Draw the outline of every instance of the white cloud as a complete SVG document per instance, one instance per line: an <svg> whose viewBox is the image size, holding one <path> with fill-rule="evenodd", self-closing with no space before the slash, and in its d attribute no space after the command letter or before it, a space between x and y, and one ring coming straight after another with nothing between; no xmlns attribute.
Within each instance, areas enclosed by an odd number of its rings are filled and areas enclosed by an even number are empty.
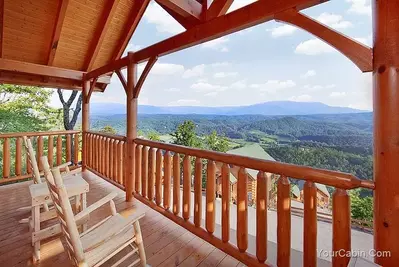
<svg viewBox="0 0 399 267"><path fill-rule="evenodd" d="M231 84L230 87L234 89L243 89L247 87L246 81L244 80L240 80L238 81L237 81Z"/></svg>
<svg viewBox="0 0 399 267"><path fill-rule="evenodd" d="M259 89L260 91L264 91L270 93L275 93L278 91L276 90L282 89L291 88L296 86L296 83L294 81L290 80L283 81L277 80L269 80L265 83L261 84L251 84L250 87L253 88Z"/></svg>
<svg viewBox="0 0 399 267"><path fill-rule="evenodd" d="M308 70L307 72L301 75L302 80L303 79L306 79L310 77L312 77L316 75L316 71L314 70Z"/></svg>
<svg viewBox="0 0 399 267"><path fill-rule="evenodd" d="M256 1L257 0L234 0L233 3L230 8L229 8L227 13L229 13L230 12L238 9L252 3Z"/></svg>
<svg viewBox="0 0 399 267"><path fill-rule="evenodd" d="M150 75L173 75L180 74L184 72L184 65L165 63L156 63L153 67L150 72ZM145 64L140 64L138 67L138 72L141 74L145 66Z"/></svg>
<svg viewBox="0 0 399 267"><path fill-rule="evenodd" d="M198 77L203 75L205 70L205 65L203 64L195 66L191 69L187 69L183 74L183 78L185 78Z"/></svg>
<svg viewBox="0 0 399 267"><path fill-rule="evenodd" d="M217 50L223 52L228 52L228 49L225 44L229 42L229 38L225 36L218 38L202 44L201 47L206 49L210 49Z"/></svg>
<svg viewBox="0 0 399 267"><path fill-rule="evenodd" d="M347 2L351 4L351 5L348 11L349 13L353 13L358 14L367 15L371 16L371 1L369 0L346 0Z"/></svg>
<svg viewBox="0 0 399 267"><path fill-rule="evenodd" d="M299 102L308 102L312 100L312 96L305 94L297 96L295 96L292 97L288 100Z"/></svg>
<svg viewBox="0 0 399 267"><path fill-rule="evenodd" d="M214 74L214 78L220 78L233 77L238 75L238 73L236 72L218 72Z"/></svg>
<svg viewBox="0 0 399 267"><path fill-rule="evenodd" d="M329 45L318 39L312 39L302 42L296 47L295 52L295 53L299 54L312 55L317 55L325 53L330 53L334 51L334 49Z"/></svg>
<svg viewBox="0 0 399 267"><path fill-rule="evenodd" d="M274 38L278 38L279 37L292 35L297 29L296 27L289 25L282 25L271 29L267 29L268 32L271 32L271 36Z"/></svg>
<svg viewBox="0 0 399 267"><path fill-rule="evenodd" d="M335 98L344 97L346 96L346 92L333 92L328 96Z"/></svg>
<svg viewBox="0 0 399 267"><path fill-rule="evenodd" d="M334 84L329 84L327 85L304 85L303 88L307 91L311 92L318 91L324 89L331 89L336 87L336 85Z"/></svg>
<svg viewBox="0 0 399 267"><path fill-rule="evenodd" d="M212 63L211 66L214 68L218 68L231 66L231 63L227 62L214 62L216 63Z"/></svg>
<svg viewBox="0 0 399 267"><path fill-rule="evenodd" d="M345 29L353 26L353 24L349 21L344 20L342 16L337 14L329 13L324 12L324 13L321 14L315 19L322 23L333 28L338 29Z"/></svg>
<svg viewBox="0 0 399 267"><path fill-rule="evenodd" d="M200 101L193 99L180 99L176 101L174 101L169 103L168 106L183 106L187 105L192 106L201 104L200 103Z"/></svg>
<svg viewBox="0 0 399 267"><path fill-rule="evenodd" d="M203 82L199 82L199 83L192 84L190 88L194 89L198 92L204 92L219 91L223 91L227 89L227 87L226 86L216 85L211 84Z"/></svg>
<svg viewBox="0 0 399 267"><path fill-rule="evenodd" d="M219 93L217 92L210 92L204 95L207 96L212 96L212 97L217 95Z"/></svg>
<svg viewBox="0 0 399 267"><path fill-rule="evenodd" d="M185 31L185 29L175 20L164 10L157 4L153 2L154 3L150 3L147 9L144 14L144 18L146 19L148 23L155 24L156 26L157 31L161 33L167 33L176 34Z"/></svg>
<svg viewBox="0 0 399 267"><path fill-rule="evenodd" d="M172 88L165 89L166 92L180 92L181 90L182 89L172 87Z"/></svg>

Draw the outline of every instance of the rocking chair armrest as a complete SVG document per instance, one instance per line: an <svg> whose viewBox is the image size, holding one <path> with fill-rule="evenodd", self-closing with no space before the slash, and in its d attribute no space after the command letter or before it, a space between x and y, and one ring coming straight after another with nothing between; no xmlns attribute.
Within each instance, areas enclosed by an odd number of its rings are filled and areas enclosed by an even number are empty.
<svg viewBox="0 0 399 267"><path fill-rule="evenodd" d="M75 169L70 171L62 174L63 177L66 177L73 176L82 172L82 168L77 168Z"/></svg>
<svg viewBox="0 0 399 267"><path fill-rule="evenodd" d="M94 203L88 207L77 214L75 216L75 221L78 221L85 217L95 210L99 208L105 204L109 202L117 196L117 194L116 192L112 192L103 198Z"/></svg>

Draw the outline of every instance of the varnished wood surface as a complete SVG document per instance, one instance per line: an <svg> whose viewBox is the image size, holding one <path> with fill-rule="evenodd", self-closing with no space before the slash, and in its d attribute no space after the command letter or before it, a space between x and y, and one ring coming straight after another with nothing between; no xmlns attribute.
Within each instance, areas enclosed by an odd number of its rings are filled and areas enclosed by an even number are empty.
<svg viewBox="0 0 399 267"><path fill-rule="evenodd" d="M144 241L147 263L153 266L243 266L241 263L186 230L137 200L131 203L126 203L124 192L104 180L89 172L84 172L83 177L90 185L90 190L88 194L88 205L100 199L113 191L118 192L118 196L115 200L118 212L125 216L139 209L146 211L146 216L140 220ZM26 211L17 211L18 208L29 204L29 181L0 187L0 266L59 266L57 267L72 266L59 238L54 238L42 242L41 253L41 261L34 265L31 261L31 255L32 251L31 240L27 224L19 224L18 221L27 216ZM89 227L107 216L109 208L105 206L94 213L90 218ZM128 253L127 249L118 254L103 266L109 266ZM136 259L132 257L120 266L128 266L128 262L132 262Z"/></svg>

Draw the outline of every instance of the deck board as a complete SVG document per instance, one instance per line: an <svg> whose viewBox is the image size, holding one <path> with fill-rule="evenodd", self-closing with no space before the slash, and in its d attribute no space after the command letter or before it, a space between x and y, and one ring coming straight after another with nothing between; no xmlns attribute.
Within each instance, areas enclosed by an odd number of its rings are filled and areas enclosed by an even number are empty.
<svg viewBox="0 0 399 267"><path fill-rule="evenodd" d="M146 216L140 220L148 264L152 266L234 266L240 263L227 255L168 219L135 199L133 203L125 203L125 193L121 190L90 172L85 172L83 176L90 186L90 190L87 196L88 205L115 191L119 193L115 200L117 211L126 216L138 210L145 210ZM48 267L52 266L63 267L71 267L67 254L64 250L59 237L54 237L42 242L41 249L41 258L40 262L33 264L31 259L32 255L31 239L27 224L19 224L18 221L31 215L29 211L17 211L17 209L30 204L28 187L32 182L24 182L0 187L0 266L33 266ZM92 213L88 227L109 215L109 209L107 205ZM129 251L126 249L117 254L114 258L103 265L110 266ZM132 257L120 266L126 266L136 258Z"/></svg>

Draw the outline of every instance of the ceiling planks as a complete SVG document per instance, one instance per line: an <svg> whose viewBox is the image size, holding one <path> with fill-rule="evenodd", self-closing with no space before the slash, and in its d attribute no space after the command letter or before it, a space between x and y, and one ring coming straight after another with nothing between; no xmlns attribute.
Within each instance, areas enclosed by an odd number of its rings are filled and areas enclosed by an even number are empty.
<svg viewBox="0 0 399 267"><path fill-rule="evenodd" d="M271 2L266 5L264 1L258 1L227 14L216 18L207 22L196 26L191 29L160 42L138 51L134 53L134 58L137 63L145 61L154 56L163 56L198 44L218 38L228 34L254 26L273 19L274 14L279 13L292 8L296 8L298 9L305 8L325 2L325 0L287 0L283 1L275 1Z"/></svg>
<svg viewBox="0 0 399 267"><path fill-rule="evenodd" d="M69 3L69 0L60 0L58 13L57 16L56 23L54 29L51 45L49 50L50 50L48 57L47 64L47 65L51 66L53 64L57 49L63 23L66 15L66 11Z"/></svg>
<svg viewBox="0 0 399 267"><path fill-rule="evenodd" d="M226 14L226 13L231 6L233 2L233 0L214 0L210 6L206 13L206 20L210 20L222 15Z"/></svg>
<svg viewBox="0 0 399 267"><path fill-rule="evenodd" d="M118 3L119 5L119 0L109 0L105 6L102 17L97 28L95 35L92 40L92 44L91 44L85 64L84 69L88 71L92 69L93 66L99 52L106 33L111 23L111 21L117 9Z"/></svg>
<svg viewBox="0 0 399 267"><path fill-rule="evenodd" d="M113 60L115 60L119 59L122 55L128 43L131 38L141 19L150 1L151 0L135 0L133 8L131 13L130 18L127 23L124 27L127 29L121 37L120 37L116 51L114 53Z"/></svg>

